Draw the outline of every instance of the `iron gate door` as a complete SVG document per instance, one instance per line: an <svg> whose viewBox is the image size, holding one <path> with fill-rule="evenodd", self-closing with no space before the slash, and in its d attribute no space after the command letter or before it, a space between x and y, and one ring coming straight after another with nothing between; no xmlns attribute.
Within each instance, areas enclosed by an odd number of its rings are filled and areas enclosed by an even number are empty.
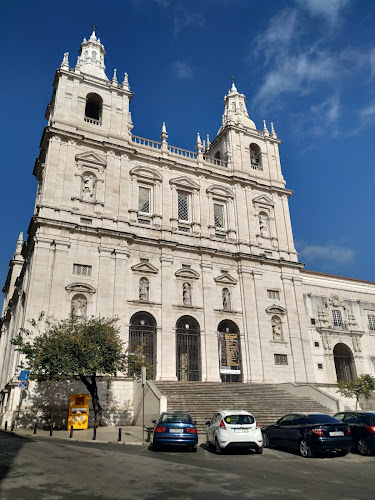
<svg viewBox="0 0 375 500"><path fill-rule="evenodd" d="M177 350L177 376L179 381L201 381L201 367L200 344L200 331L192 331L186 332L186 330L182 331L177 330L176 346Z"/></svg>
<svg viewBox="0 0 375 500"><path fill-rule="evenodd" d="M156 358L155 360L156 352L156 328L153 317L145 313L138 313L131 319L129 335L129 341L130 349L134 351L134 350L142 345L141 352L144 357L145 361L153 367L152 372L152 377L154 380L156 373L155 374Z"/></svg>

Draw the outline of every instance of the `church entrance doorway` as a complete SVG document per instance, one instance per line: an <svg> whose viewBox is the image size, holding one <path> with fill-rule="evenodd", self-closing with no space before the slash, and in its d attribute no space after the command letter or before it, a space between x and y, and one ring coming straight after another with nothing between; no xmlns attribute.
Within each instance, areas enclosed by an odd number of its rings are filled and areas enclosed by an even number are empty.
<svg viewBox="0 0 375 500"><path fill-rule="evenodd" d="M218 326L218 342L219 356L220 374L222 382L241 382L242 380L241 358L240 343L240 333L237 324L230 320L222 320Z"/></svg>
<svg viewBox="0 0 375 500"><path fill-rule="evenodd" d="M198 322L193 318L189 316L183 316L176 322L176 347L177 377L179 381L201 381L201 365L200 342L200 327Z"/></svg>
<svg viewBox="0 0 375 500"><path fill-rule="evenodd" d="M146 312L138 312L133 315L130 321L129 338L129 345L132 352L139 348L146 362L152 365L153 368L152 375L153 380L156 375L155 370L156 362L155 358L156 352L156 320L152 315Z"/></svg>
<svg viewBox="0 0 375 500"><path fill-rule="evenodd" d="M337 343L333 350L337 379L338 382L346 382L353 381L357 378L355 365L353 353L349 347L342 343Z"/></svg>

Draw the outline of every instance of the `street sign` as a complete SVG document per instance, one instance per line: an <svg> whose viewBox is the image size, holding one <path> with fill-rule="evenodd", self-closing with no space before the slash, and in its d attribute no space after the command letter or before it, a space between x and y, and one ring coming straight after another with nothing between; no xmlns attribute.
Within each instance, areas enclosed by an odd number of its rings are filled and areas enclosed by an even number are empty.
<svg viewBox="0 0 375 500"><path fill-rule="evenodd" d="M30 371L26 370L22 370L20 373L19 378L19 380L24 381L30 380L29 379L29 375Z"/></svg>
<svg viewBox="0 0 375 500"><path fill-rule="evenodd" d="M22 390L27 390L28 388L28 381L24 381L26 380L22 381L19 384L19 388Z"/></svg>

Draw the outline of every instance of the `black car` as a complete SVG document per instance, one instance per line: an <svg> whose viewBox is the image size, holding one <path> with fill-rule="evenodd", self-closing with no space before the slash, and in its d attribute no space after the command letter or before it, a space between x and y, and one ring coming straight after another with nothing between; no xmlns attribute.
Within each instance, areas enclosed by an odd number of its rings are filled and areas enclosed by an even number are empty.
<svg viewBox="0 0 375 500"><path fill-rule="evenodd" d="M357 448L360 454L365 456L375 454L375 412L351 411L343 412L337 413L334 417L343 422L349 425L352 433L352 438L354 446Z"/></svg>
<svg viewBox="0 0 375 500"><path fill-rule="evenodd" d="M343 456L349 453L352 446L351 431L348 425L328 415L320 414L289 414L282 417L273 425L268 426L263 429L264 445L266 447L276 446L291 448L299 451L302 456L307 458L319 453L331 451L336 451L338 455Z"/></svg>

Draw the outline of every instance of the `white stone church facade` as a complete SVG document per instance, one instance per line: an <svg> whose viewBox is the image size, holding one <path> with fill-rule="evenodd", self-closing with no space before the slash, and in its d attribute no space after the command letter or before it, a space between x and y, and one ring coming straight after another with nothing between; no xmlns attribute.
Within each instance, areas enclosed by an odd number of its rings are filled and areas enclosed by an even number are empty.
<svg viewBox="0 0 375 500"><path fill-rule="evenodd" d="M25 241L20 236L3 291L5 295L1 321L0 356L1 415L11 411L18 402L17 384L19 356L9 344L29 318L36 318L41 312L61 319L69 314L119 316L123 340L133 345L146 342L144 354L153 365L155 380L197 381L286 382L318 384L327 390L339 380L350 379L361 373L374 374L375 346L375 283L366 282L305 271L295 250L288 204L292 191L286 188L279 157L279 140L272 126L257 130L247 111L245 98L234 85L225 97L222 123L215 140L202 142L198 134L195 153L169 146L166 128L163 123L160 142L134 136L129 106L133 96L126 76L121 84L115 74L111 82L105 74L104 48L94 32L89 40L84 39L76 67L70 67L67 53L55 77L53 94L46 113L48 123L43 132L40 153L33 172L38 181L35 209Z"/></svg>

